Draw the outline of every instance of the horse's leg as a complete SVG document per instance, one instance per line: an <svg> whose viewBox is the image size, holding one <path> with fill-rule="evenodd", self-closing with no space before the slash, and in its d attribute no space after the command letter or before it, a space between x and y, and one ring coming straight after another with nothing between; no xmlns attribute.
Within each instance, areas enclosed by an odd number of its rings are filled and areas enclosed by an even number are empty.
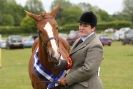
<svg viewBox="0 0 133 89"><path fill-rule="evenodd" d="M33 58L31 57L29 61L29 75L33 89L34 89L34 84L32 75L33 71Z"/></svg>
<svg viewBox="0 0 133 89"><path fill-rule="evenodd" d="M39 79L38 76L37 77L35 73L32 74L32 79L31 80L33 89L47 89L47 87L45 83L45 81L44 83L41 79L40 81L40 77Z"/></svg>

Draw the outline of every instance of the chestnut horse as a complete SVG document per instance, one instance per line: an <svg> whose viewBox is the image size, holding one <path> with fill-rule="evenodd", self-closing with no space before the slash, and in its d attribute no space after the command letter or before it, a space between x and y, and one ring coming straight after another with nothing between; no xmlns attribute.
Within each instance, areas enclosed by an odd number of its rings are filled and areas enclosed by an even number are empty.
<svg viewBox="0 0 133 89"><path fill-rule="evenodd" d="M40 14L37 15L26 11L27 15L31 17L35 20L37 25L37 29L39 33L39 36L35 41L32 48L32 54L29 63L29 74L31 81L33 89L61 89L61 87L62 86L58 85L58 80L64 76L65 76L67 70L71 67L72 63L72 62L69 56L69 50L70 48L68 43L63 38L59 37L58 32L58 27L57 23L55 19L56 13L58 12L59 8L59 6L56 6L52 11L48 13L44 12ZM62 62L58 61L61 60L66 60L67 66L65 65L66 68L65 69L63 64L63 68L58 67Z"/></svg>

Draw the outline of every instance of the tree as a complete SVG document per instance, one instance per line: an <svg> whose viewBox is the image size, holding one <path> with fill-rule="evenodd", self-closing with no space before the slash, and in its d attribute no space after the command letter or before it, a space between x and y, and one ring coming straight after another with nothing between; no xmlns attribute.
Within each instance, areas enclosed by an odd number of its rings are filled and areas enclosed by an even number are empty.
<svg viewBox="0 0 133 89"><path fill-rule="evenodd" d="M130 21L133 22L133 0L124 0L124 8L122 13L129 18Z"/></svg>
<svg viewBox="0 0 133 89"><path fill-rule="evenodd" d="M13 16L12 16L8 14L2 14L1 18L2 16L1 21L2 22L1 25L5 26L10 25L14 25L15 22L14 21Z"/></svg>
<svg viewBox="0 0 133 89"><path fill-rule="evenodd" d="M98 18L99 22L109 22L113 20L109 14L105 11L101 9L97 9L97 11L95 12Z"/></svg>
<svg viewBox="0 0 133 89"><path fill-rule="evenodd" d="M131 23L131 21L127 15L122 12L120 12L116 14L113 14L111 17L114 22L114 20L119 21L130 21Z"/></svg>
<svg viewBox="0 0 133 89"><path fill-rule="evenodd" d="M111 21L111 19L108 13L105 11L95 6L92 6L92 5L88 3L89 4L85 3L79 3L79 5L77 5L81 8L83 12L88 11L92 11L96 14L98 21L98 22Z"/></svg>
<svg viewBox="0 0 133 89"><path fill-rule="evenodd" d="M87 3L79 3L78 5L82 10L83 12L88 11L90 11L92 8L91 4Z"/></svg>
<svg viewBox="0 0 133 89"><path fill-rule="evenodd" d="M28 16L26 15L21 22L21 26L24 30L24 31L28 33L29 31L29 33L34 32L36 32L36 28L37 30L36 25L36 24L34 20Z"/></svg>
<svg viewBox="0 0 133 89"><path fill-rule="evenodd" d="M0 0L0 9L1 7L0 14L0 25L10 25L8 26L13 25L18 26L19 25L21 21L24 16L24 10L22 6L16 4L15 0Z"/></svg>
<svg viewBox="0 0 133 89"><path fill-rule="evenodd" d="M25 9L30 11L36 13L44 11L42 3L40 0L27 0L25 7Z"/></svg>
<svg viewBox="0 0 133 89"><path fill-rule="evenodd" d="M57 20L60 26L61 25L70 24L77 23L78 20L80 15L81 15L82 12L81 8L76 5L72 4L67 0L54 0L54 2L52 4L51 8L52 8L58 4L60 4L61 8L60 11L57 16Z"/></svg>

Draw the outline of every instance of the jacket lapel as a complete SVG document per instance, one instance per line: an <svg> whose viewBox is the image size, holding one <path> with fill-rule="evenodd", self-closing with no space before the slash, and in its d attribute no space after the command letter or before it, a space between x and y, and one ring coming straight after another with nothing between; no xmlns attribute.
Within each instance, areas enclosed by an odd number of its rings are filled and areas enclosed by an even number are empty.
<svg viewBox="0 0 133 89"><path fill-rule="evenodd" d="M92 38L93 40L96 36L95 32L94 34L93 34L89 37L83 42L80 44L75 48L75 46L78 42L79 40L75 42L73 46L72 45L72 50L70 54L71 55L76 52L85 47L86 47L86 45L92 41Z"/></svg>

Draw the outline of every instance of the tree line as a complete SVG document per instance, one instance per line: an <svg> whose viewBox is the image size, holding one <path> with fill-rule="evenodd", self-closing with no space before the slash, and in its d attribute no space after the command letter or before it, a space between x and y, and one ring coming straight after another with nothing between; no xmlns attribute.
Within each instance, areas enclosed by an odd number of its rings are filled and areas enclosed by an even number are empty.
<svg viewBox="0 0 133 89"><path fill-rule="evenodd" d="M104 27L107 27L106 24L110 23L109 27L116 27L114 28L125 26L124 23L125 24L132 27L133 19L133 8L132 3L133 5L133 0L124 0L123 4L124 8L121 12L118 12L112 15L110 15L105 11L99 8L88 3L84 3L74 4L71 3L67 0L54 0L52 3L51 8L53 8L56 4L60 3L61 7L61 8L56 18L60 29L66 29L69 31L71 29L76 29L80 15L85 11L93 11L97 16L98 20L98 24L103 27L99 27L100 30L100 28L105 29ZM15 0L0 0L0 9L1 7L0 14L0 31L2 34L4 30L3 30L5 26L5 29L10 32L10 27L17 27L18 30L18 27L26 33L27 32L32 33L36 32L36 27L35 23L30 17L26 16L25 12L23 11L26 10L35 13L45 12L45 11L42 4L41 0L27 0L25 6L18 5ZM121 26L117 26L116 24L121 25L118 23L122 23ZM7 26L9 27L8 30L7 30ZM100 24L104 24L105 24L105 25L102 25ZM67 29L68 27L70 29ZM18 32L19 34L19 29Z"/></svg>

